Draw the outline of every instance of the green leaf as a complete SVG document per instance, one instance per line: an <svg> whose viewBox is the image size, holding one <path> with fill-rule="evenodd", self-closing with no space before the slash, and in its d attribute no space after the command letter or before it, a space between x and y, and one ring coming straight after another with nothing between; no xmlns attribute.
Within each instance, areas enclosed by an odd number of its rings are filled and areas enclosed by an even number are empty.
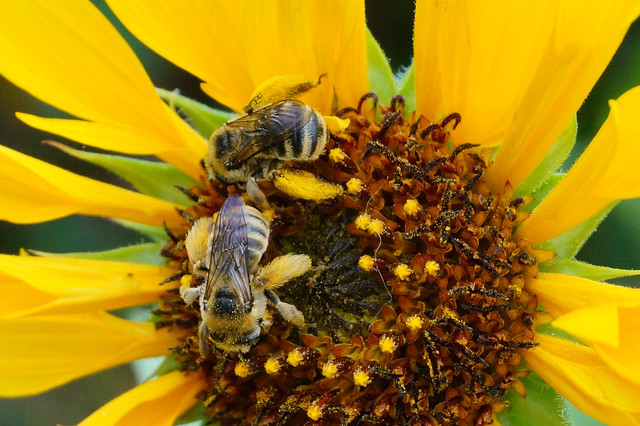
<svg viewBox="0 0 640 426"><path fill-rule="evenodd" d="M543 159L534 170L518 187L515 191L516 195L526 195L530 194L546 181L548 177L560 167L571 151L575 143L577 134L577 117L575 116Z"/></svg>
<svg viewBox="0 0 640 426"><path fill-rule="evenodd" d="M147 225L122 219L109 218L112 222L116 223L126 228L134 231L150 239L155 242L161 242L163 243L167 241L167 236L166 232L163 228L155 226Z"/></svg>
<svg viewBox="0 0 640 426"><path fill-rule="evenodd" d="M177 110L186 116L198 133L208 140L212 133L226 122L238 116L232 112L219 110L179 94L177 91L170 91L165 89L155 88L158 94L172 109Z"/></svg>
<svg viewBox="0 0 640 426"><path fill-rule="evenodd" d="M389 104L391 99L397 92L394 78L392 70L387 58L379 45L369 30L367 29L366 39L367 43L368 75L370 90L376 94L382 103Z"/></svg>
<svg viewBox="0 0 640 426"><path fill-rule="evenodd" d="M399 89L398 93L404 97L405 101L405 111L411 112L416 110L415 85L415 80L414 65L412 61L412 64L400 74L396 78L396 84Z"/></svg>
<svg viewBox="0 0 640 426"><path fill-rule="evenodd" d="M166 264L166 260L160 253L165 243L143 243L110 250L95 252L52 253L34 250L29 250L29 253L40 256L48 257L73 258L79 258L101 260L137 263L162 266Z"/></svg>
<svg viewBox="0 0 640 426"><path fill-rule="evenodd" d="M523 381L526 387L526 398L521 398L514 390L509 390L502 400L507 400L510 404L505 410L497 415L499 421L505 426L536 426L540 425L551 426L556 426L567 425L567 419L563 417L564 399L549 386L535 373L531 372Z"/></svg>
<svg viewBox="0 0 640 426"><path fill-rule="evenodd" d="M606 217L617 203L615 202L609 206L577 226L570 230L540 245L540 247L554 251L558 255L555 259L573 259L577 253L597 227Z"/></svg>
<svg viewBox="0 0 640 426"><path fill-rule="evenodd" d="M174 186L179 185L187 188L198 183L178 169L171 165L163 162L143 160L134 158L115 155L89 152L75 149L60 143L48 141L47 144L55 147L72 156L104 168L116 174L131 183L141 193L186 207L191 204L190 200Z"/></svg>
<svg viewBox="0 0 640 426"><path fill-rule="evenodd" d="M640 275L640 270L621 269L595 265L580 261L571 259L559 259L556 261L552 261L539 264L540 272L559 273L581 277L597 281L602 281L627 276L636 276Z"/></svg>

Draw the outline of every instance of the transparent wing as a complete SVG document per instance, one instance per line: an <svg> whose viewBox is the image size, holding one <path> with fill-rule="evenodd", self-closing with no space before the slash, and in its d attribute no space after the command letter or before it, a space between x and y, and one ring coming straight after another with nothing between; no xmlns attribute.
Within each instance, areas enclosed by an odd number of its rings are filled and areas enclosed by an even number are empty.
<svg viewBox="0 0 640 426"><path fill-rule="evenodd" d="M260 153L268 151L284 142L305 127L311 118L312 112L307 109L305 104L296 100L283 100L258 110L246 116L225 124L230 131L237 130L242 136L241 141L231 154L227 165L229 169L239 168L243 164Z"/></svg>
<svg viewBox="0 0 640 426"><path fill-rule="evenodd" d="M242 304L254 302L251 291L249 274L248 229L245 217L245 205L241 197L234 195L227 198L220 210L213 227L212 244L210 263L204 295L204 300L209 300L211 294L215 294L218 288L226 283L225 276L229 276L232 288L238 295Z"/></svg>

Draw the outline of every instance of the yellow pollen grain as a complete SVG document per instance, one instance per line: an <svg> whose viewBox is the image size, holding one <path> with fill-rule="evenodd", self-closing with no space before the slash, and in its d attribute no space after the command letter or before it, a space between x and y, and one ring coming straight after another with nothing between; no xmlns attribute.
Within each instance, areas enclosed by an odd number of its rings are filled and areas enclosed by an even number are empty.
<svg viewBox="0 0 640 426"><path fill-rule="evenodd" d="M404 264L399 264L394 268L393 272L396 277L401 280L407 280L410 276L412 272L411 268L408 265Z"/></svg>
<svg viewBox="0 0 640 426"><path fill-rule="evenodd" d="M274 220L275 216L275 211L272 209L270 208L263 211L262 214L264 217L266 219L271 222L272 221Z"/></svg>
<svg viewBox="0 0 640 426"><path fill-rule="evenodd" d="M320 419L322 417L323 413L321 409L316 405L311 405L307 410L307 415L310 419L315 421Z"/></svg>
<svg viewBox="0 0 640 426"><path fill-rule="evenodd" d="M343 194L344 190L340 185L334 184L323 180L309 172L302 170L281 169L277 171L272 171L269 176L273 181L276 188L293 198L319 201L334 198Z"/></svg>
<svg viewBox="0 0 640 426"><path fill-rule="evenodd" d="M338 135L347 129L350 123L350 119L342 119L335 116L323 116L326 125L330 133L334 135Z"/></svg>
<svg viewBox="0 0 640 426"><path fill-rule="evenodd" d="M287 363L295 367L299 365L303 361L303 357L301 353L295 350L290 352L289 353L287 357Z"/></svg>
<svg viewBox="0 0 640 426"><path fill-rule="evenodd" d="M368 214L361 214L356 218L355 223L356 228L362 230L367 230L368 226L372 219L371 218Z"/></svg>
<svg viewBox="0 0 640 426"><path fill-rule="evenodd" d="M385 225L384 222L378 219L373 219L368 223L367 228L368 233L372 234L373 235L379 235L383 233L385 229Z"/></svg>
<svg viewBox="0 0 640 426"><path fill-rule="evenodd" d="M280 370L280 365L279 361L273 358L269 358L264 364L265 372L270 375L275 374Z"/></svg>
<svg viewBox="0 0 640 426"><path fill-rule="evenodd" d="M424 269L426 273L433 276L434 275L440 270L440 266L437 262L432 260L433 261L430 261L426 262Z"/></svg>
<svg viewBox="0 0 640 426"><path fill-rule="evenodd" d="M348 193L354 195L356 195L360 193L363 189L363 184L361 180L357 178L352 178L346 183Z"/></svg>
<svg viewBox="0 0 640 426"><path fill-rule="evenodd" d="M392 354L395 350L397 345L396 344L391 337L387 336L385 336L381 338L379 343L380 349L383 353L387 353Z"/></svg>
<svg viewBox="0 0 640 426"><path fill-rule="evenodd" d="M190 287L191 282L192 278L192 275L188 274L184 274L180 279L180 282L181 286L188 287Z"/></svg>
<svg viewBox="0 0 640 426"><path fill-rule="evenodd" d="M407 318L405 322L406 326L412 331L415 332L421 329L424 323L424 322L418 315L414 315L412 316Z"/></svg>
<svg viewBox="0 0 640 426"><path fill-rule="evenodd" d="M366 271L371 271L375 263L374 259L370 256L368 255L364 255L359 258L358 265L360 268Z"/></svg>
<svg viewBox="0 0 640 426"><path fill-rule="evenodd" d="M342 163L346 157L346 155L344 151L340 148L334 148L329 151L329 159L335 163Z"/></svg>
<svg viewBox="0 0 640 426"><path fill-rule="evenodd" d="M328 362L323 365L322 370L322 375L327 378L331 378L335 377L338 371L336 364L331 362Z"/></svg>
<svg viewBox="0 0 640 426"><path fill-rule="evenodd" d="M415 216L419 213L421 212L422 208L418 201L412 199L408 199L410 200L407 200L403 207L403 209L404 213L408 216Z"/></svg>
<svg viewBox="0 0 640 426"><path fill-rule="evenodd" d="M357 386L363 387L368 385L371 379L371 377L368 373L363 370L362 370L355 372L353 377L354 383Z"/></svg>
<svg viewBox="0 0 640 426"><path fill-rule="evenodd" d="M234 373L239 377L244 378L248 376L250 372L250 369L248 365L243 362L240 362L235 365Z"/></svg>

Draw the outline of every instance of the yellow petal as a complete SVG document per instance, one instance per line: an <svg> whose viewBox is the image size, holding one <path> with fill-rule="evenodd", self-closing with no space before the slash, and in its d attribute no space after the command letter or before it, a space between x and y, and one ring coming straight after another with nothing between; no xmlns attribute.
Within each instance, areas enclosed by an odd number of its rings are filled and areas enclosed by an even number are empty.
<svg viewBox="0 0 640 426"><path fill-rule="evenodd" d="M0 219L22 224L46 221L74 214L82 214L109 217L114 217L157 226L164 222L176 224L180 222L174 204L138 193L81 176L20 153L0 145L0 196L3 200L0 204Z"/></svg>
<svg viewBox="0 0 640 426"><path fill-rule="evenodd" d="M640 387L630 382L623 377L618 375L605 365L593 349L572 342L541 334L537 334L536 341L540 344L535 348L521 352L525 362L552 387L566 398L579 409L597 420L610 424L623 425L638 424L634 417L639 415L640 409L638 402L640 395Z"/></svg>
<svg viewBox="0 0 640 426"><path fill-rule="evenodd" d="M537 295L539 303L555 318L575 310L596 306L611 305L629 307L640 306L640 289L629 288L590 280L569 275L550 273L541 273L535 278L528 279L526 283L526 290Z"/></svg>
<svg viewBox="0 0 640 426"><path fill-rule="evenodd" d="M203 89L216 100L239 112L248 101L253 90L261 83L276 75L301 74L312 80L324 73L329 74L320 87L302 98L324 113L330 113L335 89L340 106L355 105L360 97L368 91L365 37L364 4L361 0L329 3L319 0L301 2L296 0L265 2L258 0L179 3L168 0L149 2L134 2L123 0L108 0L109 6L129 30L148 46L172 62L190 72L204 81Z"/></svg>
<svg viewBox="0 0 640 426"><path fill-rule="evenodd" d="M4 58L0 63L0 73L21 88L38 98L74 116L98 123L100 127L110 128L110 133L116 132L140 135L139 141L126 146L113 139L100 141L75 139L81 142L112 150L116 148L126 153L139 153L143 151L148 154L174 150L180 152L175 165L192 174L199 172L198 163L205 149L202 139L170 110L156 94L152 83L134 53L111 24L89 1L65 0L64 5L45 1L29 0L4 4L0 17L0 55Z"/></svg>
<svg viewBox="0 0 640 426"><path fill-rule="evenodd" d="M0 255L0 287L5 295L0 299L0 317L7 318L28 315L41 315L108 310L148 303L159 300L159 295L175 285L168 284L164 286L157 285L176 271L169 268L149 265L82 259Z"/></svg>
<svg viewBox="0 0 640 426"><path fill-rule="evenodd" d="M166 328L157 331L152 323L135 323L118 318L103 312L94 313L41 316L0 320L0 334L3 340L3 349L0 353L0 396L11 397L30 395L45 391L73 380L108 368L138 359L166 354L170 346L175 346L181 334L178 330L170 330Z"/></svg>
<svg viewBox="0 0 640 426"><path fill-rule="evenodd" d="M552 326L563 330L591 346L595 343L602 343L614 348L618 348L619 344L619 336L620 324L617 307L612 305L598 305L575 310L560 317L551 322Z"/></svg>
<svg viewBox="0 0 640 426"><path fill-rule="evenodd" d="M640 157L640 122L637 118L640 113L640 87L636 87L622 95L617 101L610 101L611 113L590 145L566 175L537 207L532 214L521 226L517 233L536 244L546 241L575 227L618 199L640 197L640 168L634 166L632 160Z"/></svg>
<svg viewBox="0 0 640 426"><path fill-rule="evenodd" d="M589 3L570 1L505 2L498 0L478 2L444 2L433 0L422 0L417 2L414 44L416 89L419 112L436 121L450 112L461 113L462 122L453 134L457 141L488 145L503 144L495 164L484 177L495 184L494 189L501 190L508 179L515 188L533 170L565 128L614 54L628 28L639 12L637 1L622 1L604 8L597 2Z"/></svg>
<svg viewBox="0 0 640 426"><path fill-rule="evenodd" d="M173 425L177 417L197 402L196 395L206 387L206 382L197 374L188 375L183 372L173 371L154 380L140 385L109 402L83 421L79 426L125 425L150 426Z"/></svg>
<svg viewBox="0 0 640 426"><path fill-rule="evenodd" d="M638 339L638 330L640 330L640 311L639 307L621 307L617 310L620 324L619 335L619 343L617 347L597 342L593 345L600 357L617 373L640 386L640 368L638 368L640 349L640 339Z"/></svg>

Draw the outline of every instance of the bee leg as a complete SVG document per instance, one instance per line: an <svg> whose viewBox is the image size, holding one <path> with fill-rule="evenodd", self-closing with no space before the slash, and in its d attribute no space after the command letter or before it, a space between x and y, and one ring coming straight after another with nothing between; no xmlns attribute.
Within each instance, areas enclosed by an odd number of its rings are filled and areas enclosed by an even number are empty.
<svg viewBox="0 0 640 426"><path fill-rule="evenodd" d="M259 187L255 178L254 177L250 177L247 182L246 187L247 194L251 200L255 203L256 207L261 211L265 211L271 207L264 192Z"/></svg>
<svg viewBox="0 0 640 426"><path fill-rule="evenodd" d="M266 288L264 291L268 301L275 306L275 307L282 316L284 320L298 326L302 326L305 322L303 314L293 305L281 301L277 295L272 291Z"/></svg>
<svg viewBox="0 0 640 426"><path fill-rule="evenodd" d="M201 287L192 288L184 286L180 286L180 294L186 304L189 305L200 296L201 291Z"/></svg>
<svg viewBox="0 0 640 426"><path fill-rule="evenodd" d="M204 321L202 321L199 327L199 347L202 359L206 358L208 354L209 350L209 331Z"/></svg>

